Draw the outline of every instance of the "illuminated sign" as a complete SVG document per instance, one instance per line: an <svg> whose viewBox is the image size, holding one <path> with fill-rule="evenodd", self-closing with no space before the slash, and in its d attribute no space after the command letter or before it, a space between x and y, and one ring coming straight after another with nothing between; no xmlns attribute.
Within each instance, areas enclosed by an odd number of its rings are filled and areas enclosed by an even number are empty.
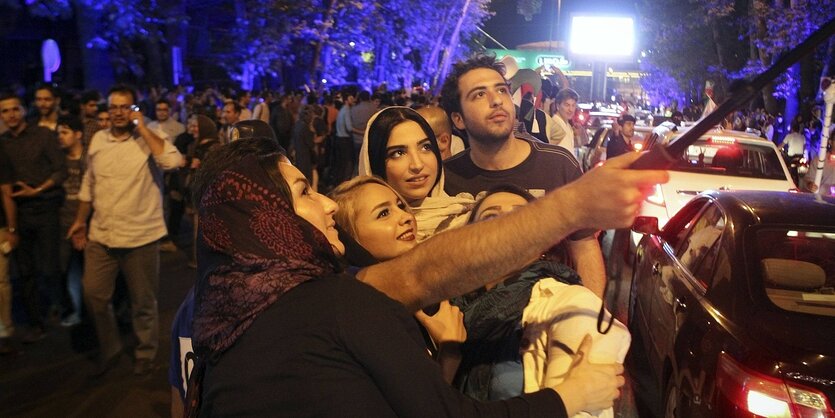
<svg viewBox="0 0 835 418"><path fill-rule="evenodd" d="M538 55L536 59L537 66L554 66L558 68L570 68L570 62L564 56L560 55Z"/></svg>
<svg viewBox="0 0 835 418"><path fill-rule="evenodd" d="M490 51L494 53L499 60L505 56L512 56L516 61L520 69L530 69L534 70L543 66L547 67L552 66L559 68L562 71L570 70L572 66L572 62L563 55L541 50L511 50L491 49Z"/></svg>

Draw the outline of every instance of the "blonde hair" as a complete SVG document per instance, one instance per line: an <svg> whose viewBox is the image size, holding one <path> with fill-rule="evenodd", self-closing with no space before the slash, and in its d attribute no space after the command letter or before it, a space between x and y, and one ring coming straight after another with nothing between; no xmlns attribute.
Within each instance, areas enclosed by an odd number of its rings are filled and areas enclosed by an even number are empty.
<svg viewBox="0 0 835 418"><path fill-rule="evenodd" d="M342 183L335 188L330 193L330 198L336 202L339 208L334 217L337 224L355 240L359 239L356 226L357 203L362 197L360 192L363 186L371 184L377 184L385 187L394 193L403 204L406 212L412 213L412 209L409 206L405 198L381 178L376 176L359 176Z"/></svg>

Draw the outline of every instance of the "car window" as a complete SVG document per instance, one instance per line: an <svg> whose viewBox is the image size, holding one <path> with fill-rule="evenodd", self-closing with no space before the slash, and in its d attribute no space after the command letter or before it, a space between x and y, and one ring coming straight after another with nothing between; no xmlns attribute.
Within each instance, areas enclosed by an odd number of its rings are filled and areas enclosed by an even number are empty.
<svg viewBox="0 0 835 418"><path fill-rule="evenodd" d="M785 180L786 176L780 163L778 153L767 143L761 145L737 143L734 139L704 138L697 141L689 147L672 169L679 171L697 172L706 174L727 175L753 178Z"/></svg>
<svg viewBox="0 0 835 418"><path fill-rule="evenodd" d="M689 227L703 206L707 203L707 199L702 198L700 199L695 199L690 202L675 214L666 224L663 229L663 237L670 246L674 248L678 246L678 243L682 241L687 233Z"/></svg>
<svg viewBox="0 0 835 418"><path fill-rule="evenodd" d="M687 237L677 251L677 255L683 266L688 269L699 282L706 288L710 285L712 272L722 233L725 227L725 217L719 208L715 205L709 205L695 221Z"/></svg>
<svg viewBox="0 0 835 418"><path fill-rule="evenodd" d="M761 282L754 284L763 288L766 294L773 304L785 310L823 316L835 316L835 233L828 231L794 229L770 228L757 231L755 241L756 255L758 274L753 276L761 278Z"/></svg>

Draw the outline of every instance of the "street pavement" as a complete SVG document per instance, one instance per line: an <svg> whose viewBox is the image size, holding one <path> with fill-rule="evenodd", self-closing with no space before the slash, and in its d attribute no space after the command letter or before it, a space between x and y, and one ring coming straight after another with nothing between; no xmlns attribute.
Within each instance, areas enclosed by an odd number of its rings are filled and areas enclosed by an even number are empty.
<svg viewBox="0 0 835 418"><path fill-rule="evenodd" d="M81 326L71 330L63 328L59 325L51 327L46 338L34 344L19 346L23 352L16 355L0 356L0 417L91 417L169 417L171 391L167 381L170 350L170 326L177 309L194 280L196 270L188 268L186 252L180 251L175 253L161 253L161 269L159 298L160 322L160 343L155 370L149 375L140 378L133 375L132 357L123 356L117 366L102 378L92 379L87 376L95 370L95 364L91 358L95 353L90 347L92 328ZM122 334L127 345L131 343L130 334Z"/></svg>

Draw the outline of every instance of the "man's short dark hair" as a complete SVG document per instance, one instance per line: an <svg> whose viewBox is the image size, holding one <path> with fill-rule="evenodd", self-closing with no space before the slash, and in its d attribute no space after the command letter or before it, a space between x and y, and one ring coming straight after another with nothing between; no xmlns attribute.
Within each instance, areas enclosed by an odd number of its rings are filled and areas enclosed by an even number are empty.
<svg viewBox="0 0 835 418"><path fill-rule="evenodd" d="M170 110L171 106L172 107L170 103L167 99L163 98L159 98L155 103L156 104L164 104L168 106Z"/></svg>
<svg viewBox="0 0 835 418"><path fill-rule="evenodd" d="M57 88L55 85L47 83L42 83L44 84L38 84L35 89L34 91L36 92L41 90L45 90L49 91L51 95L55 98L59 98L59 93Z"/></svg>
<svg viewBox="0 0 835 418"><path fill-rule="evenodd" d="M633 116L629 114L623 114L618 120L619 125L623 125L627 122L632 122L633 124L636 123L636 118Z"/></svg>
<svg viewBox="0 0 835 418"><path fill-rule="evenodd" d="M66 126L71 130L75 132L83 132L84 128L83 124L78 116L68 115L58 116L57 123L58 127L62 126Z"/></svg>
<svg viewBox="0 0 835 418"><path fill-rule="evenodd" d="M108 92L108 97L114 94L130 95L134 104L137 104L137 95L135 89L126 84L119 84L112 86Z"/></svg>
<svg viewBox="0 0 835 418"><path fill-rule="evenodd" d="M561 103L566 100L571 99L575 100L575 102L579 101L579 94L574 90L570 88L563 88L557 93L555 97L555 101L557 104Z"/></svg>
<svg viewBox="0 0 835 418"><path fill-rule="evenodd" d="M242 112L243 108L237 101L230 100L226 100L228 101L224 102L223 107L227 106L232 105L234 109L234 112L239 114Z"/></svg>
<svg viewBox="0 0 835 418"><path fill-rule="evenodd" d="M369 101L371 96L370 92L366 90L363 90L359 92L358 97L358 101L362 102L367 101Z"/></svg>
<svg viewBox="0 0 835 418"><path fill-rule="evenodd" d="M357 98L356 97L358 93L358 90L356 86L347 86L342 89L341 93L343 100L350 96Z"/></svg>
<svg viewBox="0 0 835 418"><path fill-rule="evenodd" d="M23 105L23 101L20 96L19 96L15 93L11 91L4 91L0 92L0 102L3 101L14 99L18 101L18 102L21 106Z"/></svg>
<svg viewBox="0 0 835 418"><path fill-rule="evenodd" d="M80 97L80 103L85 104L91 101L99 102L101 100L101 96L99 92L95 90L87 90L82 93Z"/></svg>
<svg viewBox="0 0 835 418"><path fill-rule="evenodd" d="M461 101L459 88L458 84L461 77L468 72L479 68L491 69L497 72L504 78L505 70L504 64L496 60L496 55L479 54L467 60L456 63L444 82L441 92L441 107L450 115L454 112L461 113Z"/></svg>

